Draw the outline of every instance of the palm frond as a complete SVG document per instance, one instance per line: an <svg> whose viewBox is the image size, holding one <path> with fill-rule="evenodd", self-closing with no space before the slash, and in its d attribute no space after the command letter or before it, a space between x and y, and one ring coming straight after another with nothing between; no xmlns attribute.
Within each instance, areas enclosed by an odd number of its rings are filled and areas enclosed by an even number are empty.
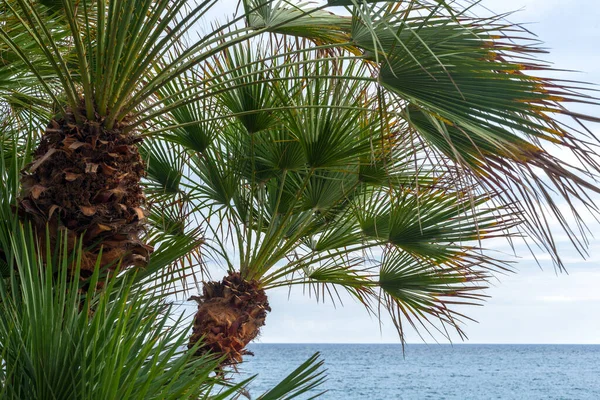
<svg viewBox="0 0 600 400"><path fill-rule="evenodd" d="M292 372L276 386L257 398L260 400L267 400L292 399L304 394L311 395L310 399L315 399L326 392L314 394L314 390L324 382L323 370L319 371L324 362L319 359L319 352L312 356L300 366Z"/></svg>
<svg viewBox="0 0 600 400"><path fill-rule="evenodd" d="M53 397L67 399L127 398L131 399L176 398L205 395L219 385L219 379L208 377L219 361L208 357L195 358L191 353L181 351L187 340L187 333L180 323L170 324L172 312L162 296L142 288L134 288L131 278L108 277L104 291L96 292L99 268L91 281L90 289L81 291L77 271L74 277L69 277L67 246L62 247L61 254L48 255L44 261L38 256L37 244L32 231L21 226L11 234L12 243L10 264L19 285L7 286L6 280L0 283L0 326L2 369L0 389L3 398L12 399Z"/></svg>
<svg viewBox="0 0 600 400"><path fill-rule="evenodd" d="M461 260L458 264L441 266L417 259L406 253L394 249L385 253L381 264L377 285L381 290L379 297L380 302L390 314L403 342L405 342L403 320L407 322L418 332L423 328L428 331L432 328L436 329L449 339L450 337L445 326L449 326L464 337L461 325L467 317L456 310L456 306L467 305L480 305L485 297L481 291L487 288L487 281L488 275L481 269L479 264L482 260L475 262Z"/></svg>

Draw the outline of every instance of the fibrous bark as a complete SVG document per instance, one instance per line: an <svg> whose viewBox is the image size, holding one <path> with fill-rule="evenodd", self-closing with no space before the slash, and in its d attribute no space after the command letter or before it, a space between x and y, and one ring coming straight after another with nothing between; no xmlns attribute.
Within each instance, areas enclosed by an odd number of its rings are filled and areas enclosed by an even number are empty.
<svg viewBox="0 0 600 400"><path fill-rule="evenodd" d="M267 312L271 310L265 292L256 281L245 281L239 273L233 273L228 276L224 277L222 282L208 282L204 284L202 296L190 298L198 302L198 310L194 318L193 331L188 347L192 347L203 337L201 346L197 350L196 354L200 355L209 352L226 356L223 365L233 365L242 361L242 355L253 354L245 349L246 345L256 338L260 332L260 328L264 326Z"/></svg>
<svg viewBox="0 0 600 400"><path fill-rule="evenodd" d="M65 230L70 248L82 237L83 247L81 274L83 278L92 274L101 250L100 267L114 268L121 261L121 267L145 265L151 249L140 241L139 236L143 229L145 199L139 181L145 174L144 163L138 151L137 144L141 139L123 132L125 125L117 126L110 130L105 129L100 123L89 121L78 124L70 113L66 118L51 120L34 154L34 161L22 171L22 190L19 201L19 212L35 223L40 239L45 239L46 224L48 224L51 244L56 245L59 229Z"/></svg>

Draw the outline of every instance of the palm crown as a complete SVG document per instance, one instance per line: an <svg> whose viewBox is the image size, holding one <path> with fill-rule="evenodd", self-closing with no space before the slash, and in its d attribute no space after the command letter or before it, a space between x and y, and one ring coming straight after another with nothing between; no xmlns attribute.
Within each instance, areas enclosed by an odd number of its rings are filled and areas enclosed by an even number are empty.
<svg viewBox="0 0 600 400"><path fill-rule="evenodd" d="M217 2L207 0L191 7L185 0L94 2L76 6L66 0L60 3L60 16L27 0L9 2L0 38L17 64L28 71L20 76L18 92L40 100L28 109L35 127L50 122L22 184L20 208L42 228L67 228L73 240L83 235L89 270L113 268L117 260L124 266L146 266L141 274L162 288L204 264L200 254L223 264L228 272L222 281L205 281L189 344L199 354L212 351L225 354L227 363L240 361L246 345L257 336L270 308L265 290L286 285L309 285L325 296L343 288L373 312L386 308L401 334L404 320L415 326L457 325L456 304L477 302L489 274L508 267L485 250L485 238L523 236L553 255L556 266L563 267L542 210L549 206L579 249L584 248L577 204L596 209L586 193L596 190L595 143L585 131L578 132L555 118L561 113L579 124L594 118L567 111L564 102L596 102L576 87L528 73L551 69L534 57L542 51L525 30L504 21L502 17L476 18L468 7L439 1L377 2L332 1L321 6L280 1L242 1L242 15L192 41L185 36ZM564 222L553 193L568 200L576 222L574 227ZM550 154L549 145L574 154L580 165L573 166ZM69 204L58 195L83 186L91 194ZM328 6L345 6L345 16L332 13ZM45 104L52 104L59 114L52 116ZM146 211L142 187L152 206ZM160 250L150 257L152 245Z"/></svg>

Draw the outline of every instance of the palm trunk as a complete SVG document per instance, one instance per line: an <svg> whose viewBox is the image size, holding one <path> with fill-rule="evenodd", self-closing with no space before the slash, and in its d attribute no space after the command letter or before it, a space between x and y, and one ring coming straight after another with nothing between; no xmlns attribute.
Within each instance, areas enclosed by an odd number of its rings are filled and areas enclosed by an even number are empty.
<svg viewBox="0 0 600 400"><path fill-rule="evenodd" d="M107 131L100 123L89 121L77 124L72 115L68 114L65 119L57 119L50 122L34 155L34 160L22 173L22 191L19 201L21 213L34 222L41 240L45 238L46 224L49 225L50 242L55 245L59 229L66 230L69 246L73 248L81 236L83 241L83 251L80 274L84 278L92 274L101 250L100 267L113 269L119 261L122 268L133 265L144 265L152 249L140 242L139 235L143 229L145 199L139 182L145 173L144 163L138 151L137 143L142 139L123 133L124 124Z"/></svg>
<svg viewBox="0 0 600 400"><path fill-rule="evenodd" d="M193 332L188 347L190 348L194 345L203 337L202 344L197 351L198 355L209 352L225 356L224 365L233 365L242 361L242 355L251 354L245 347L260 334L260 329L265 323L267 312L271 311L266 294L257 281L245 281L239 273L233 273L223 278L222 282L209 282L204 284L202 297L191 297L199 303L193 324Z"/></svg>

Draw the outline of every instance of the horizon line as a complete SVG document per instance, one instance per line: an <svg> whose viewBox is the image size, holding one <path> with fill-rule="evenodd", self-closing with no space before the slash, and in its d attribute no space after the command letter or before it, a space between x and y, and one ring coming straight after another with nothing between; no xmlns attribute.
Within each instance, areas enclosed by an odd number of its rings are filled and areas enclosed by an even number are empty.
<svg viewBox="0 0 600 400"><path fill-rule="evenodd" d="M411 342L403 344L405 346L423 345L428 346L452 346L485 345L535 345L558 346L575 346L579 345L584 346L600 346L600 342L588 343L508 343L487 343L483 342L471 343L436 343ZM253 342L249 345L271 345L275 344L284 345L395 345L402 346L402 343L394 342Z"/></svg>

